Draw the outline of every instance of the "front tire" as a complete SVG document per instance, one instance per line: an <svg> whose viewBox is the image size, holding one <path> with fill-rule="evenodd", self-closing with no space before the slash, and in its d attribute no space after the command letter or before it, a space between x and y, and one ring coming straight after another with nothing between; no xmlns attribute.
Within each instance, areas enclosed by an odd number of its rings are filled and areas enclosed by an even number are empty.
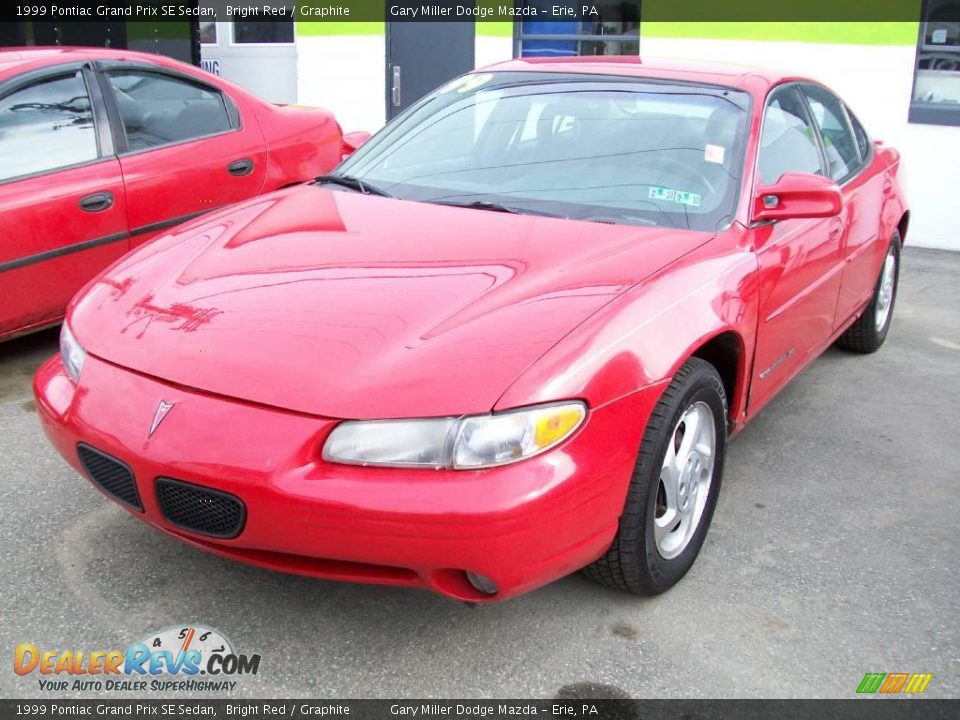
<svg viewBox="0 0 960 720"><path fill-rule="evenodd" d="M701 548L715 508L722 479L727 429L726 421L727 409L723 384L715 368L700 358L691 358L679 370L654 408L644 434L616 537L604 555L583 570L588 577L614 588L639 595L660 594L676 584L691 567Z"/></svg>
<svg viewBox="0 0 960 720"><path fill-rule="evenodd" d="M894 231L889 248L883 263L874 293L869 304L860 317L837 339L837 345L843 349L866 354L875 352L884 343L892 321L893 311L897 293L901 251L901 238L898 231Z"/></svg>

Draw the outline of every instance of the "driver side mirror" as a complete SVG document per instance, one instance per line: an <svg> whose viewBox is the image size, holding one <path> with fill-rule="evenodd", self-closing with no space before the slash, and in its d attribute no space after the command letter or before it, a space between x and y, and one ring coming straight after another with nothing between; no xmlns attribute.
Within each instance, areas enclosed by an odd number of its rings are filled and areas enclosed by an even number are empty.
<svg viewBox="0 0 960 720"><path fill-rule="evenodd" d="M351 155L371 138L371 133L364 131L353 131L343 135L341 143L341 154L343 160Z"/></svg>
<svg viewBox="0 0 960 720"><path fill-rule="evenodd" d="M837 216L842 211L842 196L839 186L832 180L822 176L807 173L791 172L782 175L775 183L758 187L754 198L753 215L754 222L808 218L823 218Z"/></svg>

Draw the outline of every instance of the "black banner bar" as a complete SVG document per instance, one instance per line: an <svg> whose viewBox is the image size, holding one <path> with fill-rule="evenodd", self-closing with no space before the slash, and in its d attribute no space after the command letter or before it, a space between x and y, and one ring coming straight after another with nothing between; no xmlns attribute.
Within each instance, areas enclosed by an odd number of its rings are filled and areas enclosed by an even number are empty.
<svg viewBox="0 0 960 720"><path fill-rule="evenodd" d="M520 718L547 718L559 720L928 720L952 720L960 715L960 700L934 700L874 697L849 700L622 700L600 699L508 700L212 700L183 698L167 700L54 700L48 699L0 700L0 720L62 720L66 718L184 719L205 718L275 718L311 720L330 720L336 718L355 720L514 720Z"/></svg>
<svg viewBox="0 0 960 720"><path fill-rule="evenodd" d="M605 5L593 5L589 0L455 0L273 0L257 2L240 0L66 0L44 1L14 0L0 7L0 21L83 22L128 21L170 22L191 19L206 21L254 20L267 22L298 21L345 22L368 21L413 22L451 21L506 22L525 20L543 22L600 21ZM794 0L788 3L759 0L633 0L639 9L641 22L676 21L704 22L795 21L840 22L890 21L918 22L921 18L922 0ZM960 21L960 3L945 3L937 8L937 21Z"/></svg>

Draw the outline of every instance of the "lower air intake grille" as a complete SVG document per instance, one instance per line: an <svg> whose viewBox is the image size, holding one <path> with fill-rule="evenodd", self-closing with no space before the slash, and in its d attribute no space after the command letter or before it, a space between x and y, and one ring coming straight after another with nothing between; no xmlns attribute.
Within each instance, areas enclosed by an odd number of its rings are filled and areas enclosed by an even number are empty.
<svg viewBox="0 0 960 720"><path fill-rule="evenodd" d="M133 472L126 464L81 442L77 447L78 456L81 464L89 478L105 492L118 501L140 512L143 508L139 496Z"/></svg>
<svg viewBox="0 0 960 720"><path fill-rule="evenodd" d="M172 479L160 477L156 481L156 493L159 507L165 518L175 526L200 534L221 538L231 538L237 536L242 530L245 519L245 506L241 500L233 495Z"/></svg>

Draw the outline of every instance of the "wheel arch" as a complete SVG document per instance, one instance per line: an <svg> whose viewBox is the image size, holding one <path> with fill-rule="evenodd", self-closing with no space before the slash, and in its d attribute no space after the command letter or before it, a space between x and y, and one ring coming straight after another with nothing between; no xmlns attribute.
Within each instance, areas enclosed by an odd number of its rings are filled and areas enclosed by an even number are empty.
<svg viewBox="0 0 960 720"><path fill-rule="evenodd" d="M690 358L695 357L710 363L716 370L722 381L727 398L727 412L731 430L736 424L746 387L746 354L744 340L740 334L732 329L726 329L700 341L686 354L673 370L671 377Z"/></svg>
<svg viewBox="0 0 960 720"><path fill-rule="evenodd" d="M901 246L905 245L910 219L910 210L905 210L897 224L896 227L900 235Z"/></svg>

